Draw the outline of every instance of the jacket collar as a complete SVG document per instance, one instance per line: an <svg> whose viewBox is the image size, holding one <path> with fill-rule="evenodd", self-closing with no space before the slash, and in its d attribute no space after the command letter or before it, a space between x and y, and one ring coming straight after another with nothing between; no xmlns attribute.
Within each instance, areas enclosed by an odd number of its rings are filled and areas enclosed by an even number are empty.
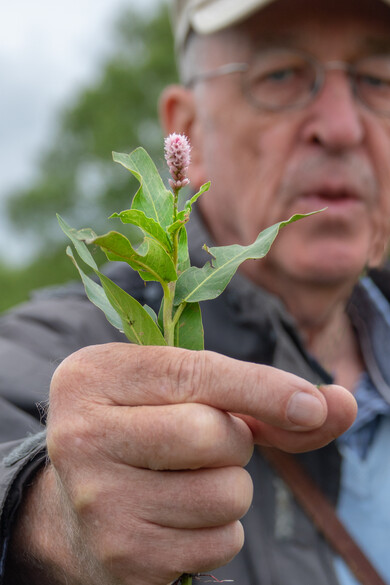
<svg viewBox="0 0 390 585"><path fill-rule="evenodd" d="M355 287L347 309L353 325L356 329L365 364L368 372L377 389L386 401L390 403L390 362L389 358L390 340L390 306L388 301L373 281L368 277L363 277Z"/></svg>

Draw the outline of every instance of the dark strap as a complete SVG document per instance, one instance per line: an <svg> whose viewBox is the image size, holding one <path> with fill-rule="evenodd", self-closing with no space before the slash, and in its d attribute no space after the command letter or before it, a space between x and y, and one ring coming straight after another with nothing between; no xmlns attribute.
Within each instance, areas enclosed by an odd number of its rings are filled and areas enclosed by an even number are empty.
<svg viewBox="0 0 390 585"><path fill-rule="evenodd" d="M324 536L335 552L341 556L357 579L363 585L387 585L366 556L338 518L332 505L308 475L300 463L291 455L274 448L259 447L261 454L289 487L300 505L311 519L316 527Z"/></svg>

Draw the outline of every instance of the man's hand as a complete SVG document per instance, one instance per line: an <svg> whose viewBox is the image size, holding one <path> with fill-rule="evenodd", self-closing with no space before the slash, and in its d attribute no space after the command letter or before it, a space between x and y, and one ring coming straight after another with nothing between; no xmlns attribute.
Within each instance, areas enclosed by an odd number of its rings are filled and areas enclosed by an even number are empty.
<svg viewBox="0 0 390 585"><path fill-rule="evenodd" d="M51 537L38 539L35 545L37 556L46 548L45 564L50 557L66 575L66 583L100 584L167 585L184 572L208 571L229 561L243 545L243 532L239 520L250 506L252 494L251 478L243 468L251 456L254 442L273 445L289 451L299 451L322 446L344 431L353 421L356 411L354 399L345 389L335 386L319 389L298 377L269 367L241 362L208 352L197 352L165 347L142 347L125 344L112 344L85 348L66 359L57 369L52 382L48 428L48 447L51 464L45 474L47 509L54 511Z"/></svg>

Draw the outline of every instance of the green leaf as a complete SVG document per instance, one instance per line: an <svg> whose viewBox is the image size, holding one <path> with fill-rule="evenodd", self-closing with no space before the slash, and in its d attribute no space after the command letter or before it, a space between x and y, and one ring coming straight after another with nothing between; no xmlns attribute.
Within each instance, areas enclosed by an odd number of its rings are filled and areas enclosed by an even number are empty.
<svg viewBox="0 0 390 585"><path fill-rule="evenodd" d="M187 223L189 218L183 215L182 214L181 219L178 219L169 226L168 225L167 231L171 236L172 237Z"/></svg>
<svg viewBox="0 0 390 585"><path fill-rule="evenodd" d="M98 270L94 270L102 283L103 287L99 285L86 275L77 263L69 246L66 253L72 260L78 270L84 285L89 300L102 310L110 323L119 330L125 334L129 341L141 345L167 345L157 325L152 318L136 299L134 299Z"/></svg>
<svg viewBox="0 0 390 585"><path fill-rule="evenodd" d="M96 263L92 256L87 247L82 240L84 240L87 233L91 238L96 237L96 235L93 231L89 229L85 230L77 230L70 227L57 213L57 218L60 226L63 232L70 238L78 253L80 257L88 266L94 270L98 268Z"/></svg>
<svg viewBox="0 0 390 585"><path fill-rule="evenodd" d="M209 190L211 184L210 181L201 186L201 187L197 193L193 195L190 199L186 201L183 212L187 213L191 213L192 209L192 206L202 194Z"/></svg>
<svg viewBox="0 0 390 585"><path fill-rule="evenodd" d="M188 247L188 243L186 227L183 225L179 235L178 248L178 265L177 270L179 275L190 267L190 261Z"/></svg>
<svg viewBox="0 0 390 585"><path fill-rule="evenodd" d="M107 277L98 270L95 271L102 283L103 287L99 285L86 275L77 263L69 246L66 253L72 260L78 270L84 285L86 293L90 301L103 311L107 319L112 325L125 334L129 341L141 345L166 345L164 338L158 326L153 319L137 300L130 296Z"/></svg>
<svg viewBox="0 0 390 585"><path fill-rule="evenodd" d="M85 289L88 299L96 306L103 311L107 319L114 327L123 332L122 320L110 303L102 287L85 273L80 267L76 261L73 254L72 250L69 245L66 250L66 254L70 257L72 261L79 273Z"/></svg>
<svg viewBox="0 0 390 585"><path fill-rule="evenodd" d="M152 280L168 282L175 281L177 277L176 271L172 260L170 256L158 241L148 236L145 236L143 243L135 250L127 238L122 234L118 232L108 232L110 233L87 240L87 244L98 244L110 260L127 262L134 270L147 274L147 280Z"/></svg>
<svg viewBox="0 0 390 585"><path fill-rule="evenodd" d="M165 330L164 329L163 318L164 300L164 296L161 301L159 309L157 318L157 322L159 326L161 331Z"/></svg>
<svg viewBox="0 0 390 585"><path fill-rule="evenodd" d="M231 279L241 263L248 259L260 259L266 255L281 228L308 215L297 214L286 221L280 222L266 229L260 233L255 242L248 246L234 245L219 247L213 247L207 250L213 257L212 261L205 264L202 268L190 267L180 275L176 284L175 305L185 302L196 302L215 298L221 294Z"/></svg>
<svg viewBox="0 0 390 585"><path fill-rule="evenodd" d="M209 189L211 183L209 182L203 185L200 189L191 199L187 200L184 206L184 209L177 214L176 219L167 229L168 233L173 234L183 225L189 221L189 217L192 210L192 206L200 196Z"/></svg>
<svg viewBox="0 0 390 585"><path fill-rule="evenodd" d="M140 303L103 274L99 272L98 275L109 301L121 318L123 326L123 330L128 339L132 342L141 345L166 345L165 340L158 326L153 319Z"/></svg>
<svg viewBox="0 0 390 585"><path fill-rule="evenodd" d="M145 304L144 303L143 307L145 310L150 316L156 324L158 323L158 319L156 314L155 312L149 305Z"/></svg>
<svg viewBox="0 0 390 585"><path fill-rule="evenodd" d="M111 218L117 217L121 219L122 223L135 225L141 229L144 234L148 234L161 244L165 249L168 252L172 251L172 244L165 230L154 220L147 217L143 211L131 209L112 214Z"/></svg>
<svg viewBox="0 0 390 585"><path fill-rule="evenodd" d="M166 189L154 163L150 157L144 149L140 147L129 154L117 153L113 152L113 160L121 164L135 176L140 183L140 187L133 200L132 209L144 212L146 216L152 218L164 229L173 222L173 196L171 192Z"/></svg>
<svg viewBox="0 0 390 585"><path fill-rule="evenodd" d="M63 230L70 238L74 244L82 260L94 271L101 281L104 291L98 290L99 285L82 272L72 254L70 254L74 263L82 276L83 283L87 285L86 292L91 301L104 312L107 318L115 327L124 332L127 338L132 342L144 345L166 345L165 340L158 326L142 305L102 273L98 269L85 243L78 238L80 234L59 217L59 221ZM104 299L104 295L119 317L120 321L115 317Z"/></svg>
<svg viewBox="0 0 390 585"><path fill-rule="evenodd" d="M176 280L177 276L172 260L161 245L151 238L145 238L143 243L135 251L126 237L117 232L111 232L102 236L97 236L91 229L76 230L72 228L58 215L58 220L61 227L64 232L72 241L81 259L95 271L97 266L87 247L83 243L84 240L88 243L95 243L103 249L110 260L126 261L134 270L141 272L144 280L171 281Z"/></svg>
<svg viewBox="0 0 390 585"><path fill-rule="evenodd" d="M187 303L175 327L175 346L193 350L204 350L204 336L201 312L199 303Z"/></svg>

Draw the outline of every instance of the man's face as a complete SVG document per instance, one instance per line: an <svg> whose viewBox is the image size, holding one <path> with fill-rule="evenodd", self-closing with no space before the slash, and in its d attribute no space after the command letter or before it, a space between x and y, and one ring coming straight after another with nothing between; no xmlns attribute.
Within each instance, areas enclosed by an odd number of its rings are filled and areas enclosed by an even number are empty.
<svg viewBox="0 0 390 585"><path fill-rule="evenodd" d="M195 102L197 110L195 147L201 154L201 161L194 171L194 182L212 180L212 190L200 198L201 209L217 244L236 243L247 244L253 241L261 230L296 213L304 213L327 207L326 211L282 229L266 260L246 262L244 269L252 279L278 293L292 280L323 285L342 283L354 279L367 264L377 261L384 251L390 215L390 118L377 115L359 103L353 95L347 75L341 70L329 70L322 90L312 102L302 108L278 112L260 111L247 101L241 89L239 72L213 79L195 86ZM220 34L207 41L210 57L207 70L225 63L247 61L270 43L307 52L323 63L331 61L353 62L373 52L372 46L383 46L390 53L390 9L378 0L279 0L237 29L238 37Z"/></svg>

